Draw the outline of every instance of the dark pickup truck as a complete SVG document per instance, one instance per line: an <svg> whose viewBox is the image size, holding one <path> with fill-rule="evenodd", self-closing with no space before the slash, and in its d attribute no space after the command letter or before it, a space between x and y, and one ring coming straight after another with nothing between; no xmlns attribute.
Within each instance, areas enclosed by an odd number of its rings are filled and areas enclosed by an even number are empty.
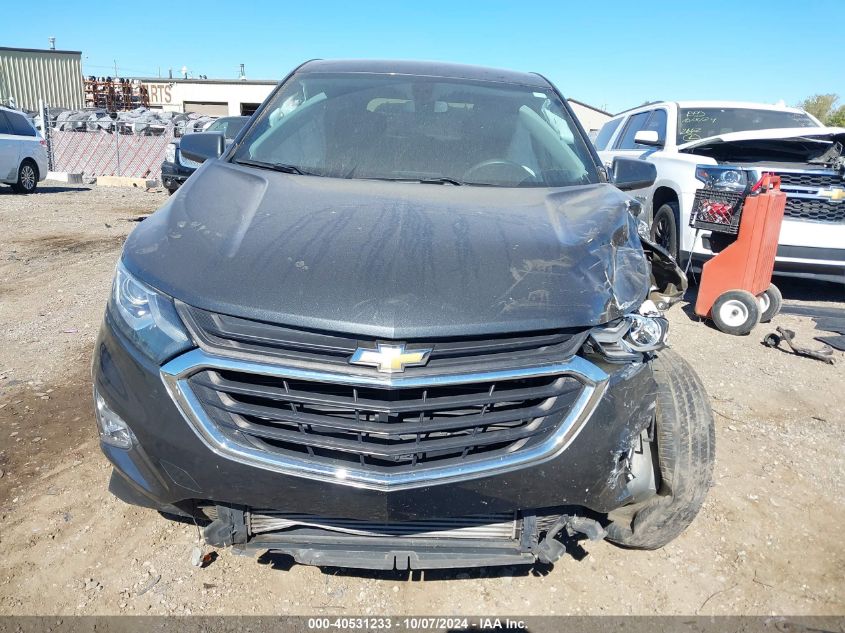
<svg viewBox="0 0 845 633"><path fill-rule="evenodd" d="M180 149L180 139L177 138L166 147L164 159L161 166L162 181L163 185L171 195L193 174L200 164L184 156ZM234 116L230 117L221 117L209 125L202 133L215 132L222 133L226 142L231 143L250 118L245 116Z"/></svg>
<svg viewBox="0 0 845 633"><path fill-rule="evenodd" d="M692 522L708 491L714 458L714 424L707 397L695 372L666 346L667 322L659 311L683 294L687 280L664 250L650 243L638 203L623 192L653 183L655 167L643 161L618 159L608 173L560 92L541 75L466 66L409 62L312 61L299 67L281 82L231 145L217 132L183 136L180 152L203 165L165 205L136 228L125 244L93 360L94 395L102 449L115 467L109 489L124 501L202 522L206 542L243 551L274 550L306 564L388 569L432 568L553 562L574 538L606 539L628 547L657 548L673 539Z"/></svg>

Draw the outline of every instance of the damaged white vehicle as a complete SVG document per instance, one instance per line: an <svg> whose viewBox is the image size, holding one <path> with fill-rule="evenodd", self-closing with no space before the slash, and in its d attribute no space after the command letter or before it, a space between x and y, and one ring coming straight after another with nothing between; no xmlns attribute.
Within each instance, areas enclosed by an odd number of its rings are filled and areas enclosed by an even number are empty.
<svg viewBox="0 0 845 633"><path fill-rule="evenodd" d="M651 222L652 238L684 264L692 257L693 266L710 258L720 245L705 231L698 233L688 225L698 191L706 185L724 190L726 196L739 196L765 172L778 174L788 196L776 260L775 274L845 282L845 128L827 128L804 110L763 104L711 101L655 102L625 112L605 123L594 142L603 161L609 164L616 157L639 157L656 164L658 176L653 186L631 193L644 204Z"/></svg>

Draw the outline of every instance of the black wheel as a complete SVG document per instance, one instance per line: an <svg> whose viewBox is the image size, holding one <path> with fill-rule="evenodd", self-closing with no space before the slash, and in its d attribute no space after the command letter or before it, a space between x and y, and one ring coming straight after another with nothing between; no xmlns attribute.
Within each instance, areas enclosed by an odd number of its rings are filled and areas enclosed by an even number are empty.
<svg viewBox="0 0 845 633"><path fill-rule="evenodd" d="M167 188L168 195L171 196L178 190L175 188Z"/></svg>
<svg viewBox="0 0 845 633"><path fill-rule="evenodd" d="M760 321L762 312L757 297L745 290L733 290L724 293L715 301L711 310L711 317L717 328L723 332L734 335L747 335Z"/></svg>
<svg viewBox="0 0 845 633"><path fill-rule="evenodd" d="M781 310L783 300L782 295L777 286L771 284L768 289L761 294L757 296L758 303L760 307L761 313L760 322L767 323L771 321Z"/></svg>
<svg viewBox="0 0 845 633"><path fill-rule="evenodd" d="M18 177L17 182L11 186L15 192L25 194L33 193L36 189L38 181L38 169L36 164L30 159L26 159L21 164L18 171Z"/></svg>
<svg viewBox="0 0 845 633"><path fill-rule="evenodd" d="M711 486L715 455L715 424L708 397L700 378L686 361L671 350L663 350L651 363L658 389L655 423L656 456L659 486L657 494L644 501L611 514L612 522L607 528L608 540L623 546L640 549L656 549L664 546L681 534L691 523L698 513Z"/></svg>
<svg viewBox="0 0 845 633"><path fill-rule="evenodd" d="M652 241L666 249L673 258L677 261L678 257L678 238L677 219L679 216L679 210L678 203L673 201L665 203L658 208L653 217L651 228L651 237Z"/></svg>

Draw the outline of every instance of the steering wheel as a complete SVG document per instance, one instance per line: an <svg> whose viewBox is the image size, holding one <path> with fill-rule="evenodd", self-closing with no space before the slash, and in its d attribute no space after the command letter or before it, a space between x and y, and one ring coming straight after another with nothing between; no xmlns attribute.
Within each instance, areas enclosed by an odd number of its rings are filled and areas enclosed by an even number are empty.
<svg viewBox="0 0 845 633"><path fill-rule="evenodd" d="M468 182L504 182L510 184L520 184L528 178L533 178L534 174L524 166L511 160L503 159L489 159L478 163L466 170L461 179Z"/></svg>

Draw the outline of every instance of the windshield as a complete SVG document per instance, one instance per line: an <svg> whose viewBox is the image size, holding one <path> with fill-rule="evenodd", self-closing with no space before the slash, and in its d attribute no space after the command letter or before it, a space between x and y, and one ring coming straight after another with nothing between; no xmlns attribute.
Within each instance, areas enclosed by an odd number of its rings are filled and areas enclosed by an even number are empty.
<svg viewBox="0 0 845 633"><path fill-rule="evenodd" d="M336 178L378 179L512 187L520 186L555 187L598 182L597 171L584 141L555 92L517 85L402 75L353 73L341 74L308 73L294 76L275 95L239 145L232 161L268 168Z"/></svg>
<svg viewBox="0 0 845 633"><path fill-rule="evenodd" d="M739 108L709 108L687 109L679 109L678 120L677 145L723 134L742 131L804 127L819 127L806 113L761 109Z"/></svg>
<svg viewBox="0 0 845 633"><path fill-rule="evenodd" d="M248 119L248 117L232 117L230 118L221 118L213 122L206 130L209 132L222 132L226 140L233 140L244 126Z"/></svg>

